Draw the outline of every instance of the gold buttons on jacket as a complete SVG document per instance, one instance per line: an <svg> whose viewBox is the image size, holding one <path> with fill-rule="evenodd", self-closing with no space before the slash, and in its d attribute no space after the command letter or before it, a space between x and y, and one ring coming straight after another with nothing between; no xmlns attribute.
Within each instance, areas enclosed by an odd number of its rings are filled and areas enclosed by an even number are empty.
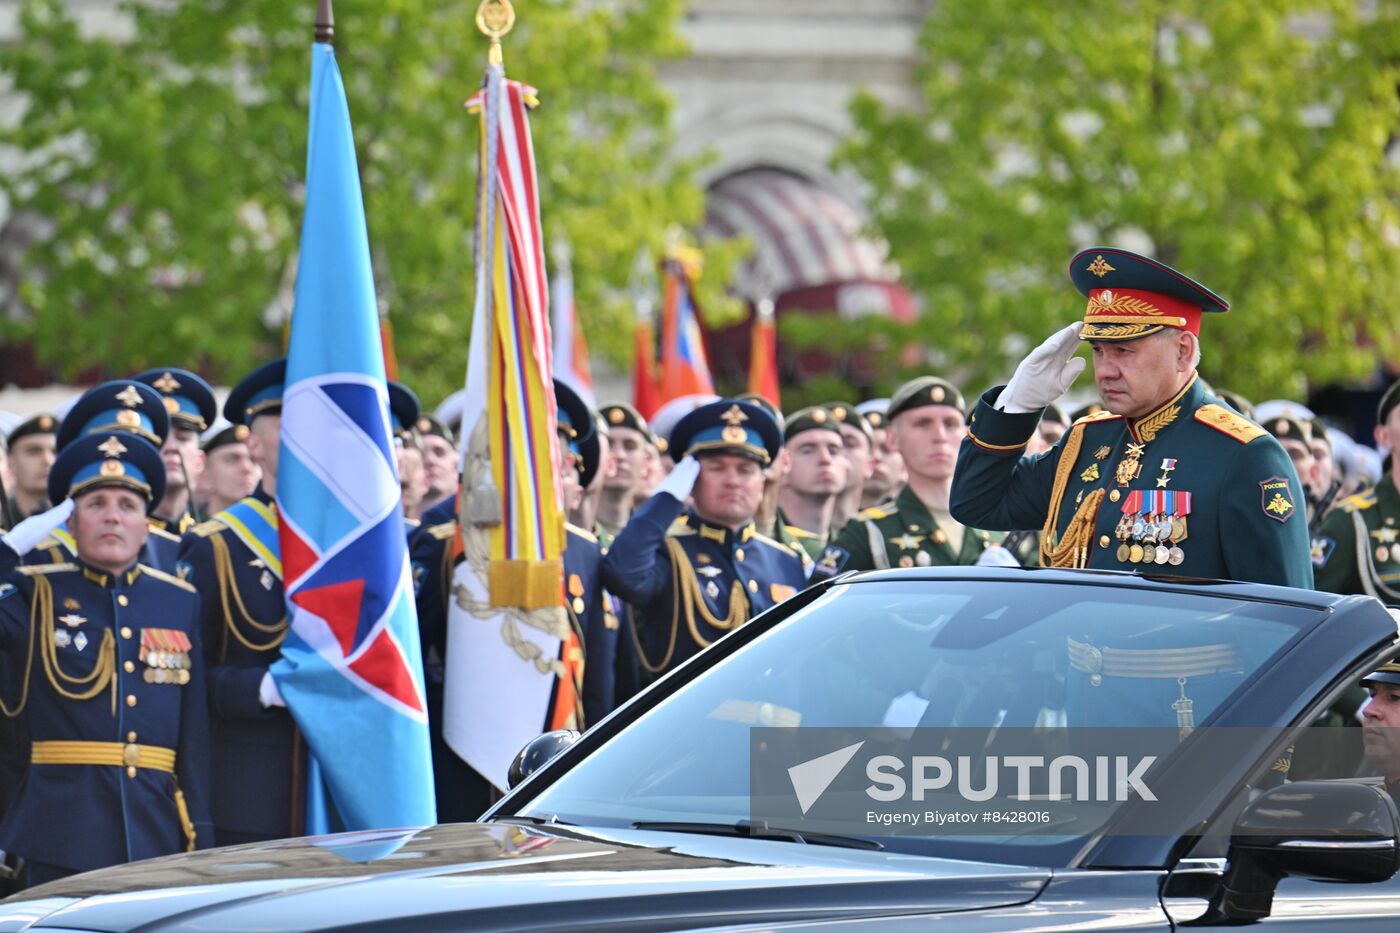
<svg viewBox="0 0 1400 933"><path fill-rule="evenodd" d="M132 630L128 626L123 626L120 631L121 637L124 639L130 639L132 636Z"/></svg>
<svg viewBox="0 0 1400 933"><path fill-rule="evenodd" d="M744 551L742 547L736 548L734 554L736 559L741 561L744 560Z"/></svg>
<svg viewBox="0 0 1400 933"><path fill-rule="evenodd" d="M129 707L134 707L137 703L137 698L133 695L127 695L126 702Z"/></svg>
<svg viewBox="0 0 1400 933"><path fill-rule="evenodd" d="M1106 548L1109 546L1110 540L1109 536L1105 535L1102 535L1099 540L1099 544L1101 548Z"/></svg>
<svg viewBox="0 0 1400 933"><path fill-rule="evenodd" d="M135 668L134 663L129 660L123 663L123 668L126 673L133 673Z"/></svg>
<svg viewBox="0 0 1400 933"><path fill-rule="evenodd" d="M1112 489L1109 494L1110 501L1117 503L1121 497L1121 492L1117 489Z"/></svg>
<svg viewBox="0 0 1400 933"><path fill-rule="evenodd" d="M117 601L120 606L125 607L129 604L128 597L124 594L119 594L117 597Z"/></svg>
<svg viewBox="0 0 1400 933"><path fill-rule="evenodd" d="M127 743L135 743L137 740L137 733L134 731L129 731L127 737Z"/></svg>
<svg viewBox="0 0 1400 933"><path fill-rule="evenodd" d="M748 589L752 592L756 593L758 589L758 583L754 580L750 580L748 583Z"/></svg>

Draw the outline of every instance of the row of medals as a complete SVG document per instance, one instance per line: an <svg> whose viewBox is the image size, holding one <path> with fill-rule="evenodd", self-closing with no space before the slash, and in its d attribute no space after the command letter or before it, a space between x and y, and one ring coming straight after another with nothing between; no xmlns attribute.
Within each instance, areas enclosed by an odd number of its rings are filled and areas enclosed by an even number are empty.
<svg viewBox="0 0 1400 933"><path fill-rule="evenodd" d="M1179 566L1184 560L1184 552L1178 543L1187 537L1186 516L1149 515L1139 514L1124 514L1115 531L1115 536L1121 543L1115 553L1119 562Z"/></svg>
<svg viewBox="0 0 1400 933"><path fill-rule="evenodd" d="M192 663L188 654L184 652L166 652L147 650L144 660L148 667L143 672L143 678L147 683L184 685L189 682Z"/></svg>

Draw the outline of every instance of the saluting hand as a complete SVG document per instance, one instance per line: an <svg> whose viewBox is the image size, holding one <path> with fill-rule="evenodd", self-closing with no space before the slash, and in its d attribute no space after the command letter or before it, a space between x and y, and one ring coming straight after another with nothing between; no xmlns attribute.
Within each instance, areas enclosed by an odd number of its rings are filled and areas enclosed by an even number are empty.
<svg viewBox="0 0 1400 933"><path fill-rule="evenodd" d="M1014 414L1031 413L1042 409L1062 396L1086 367L1086 360L1074 356L1080 344L1079 337L1083 322L1076 322L1056 332L1028 355L1019 365L995 404L995 408Z"/></svg>
<svg viewBox="0 0 1400 933"><path fill-rule="evenodd" d="M700 471L700 465L698 460L692 456L686 455L656 488L654 494L668 493L683 503L692 490Z"/></svg>
<svg viewBox="0 0 1400 933"><path fill-rule="evenodd" d="M22 557L53 531L65 522L74 510L74 500L68 498L44 512L29 517L20 522L0 539L18 555Z"/></svg>

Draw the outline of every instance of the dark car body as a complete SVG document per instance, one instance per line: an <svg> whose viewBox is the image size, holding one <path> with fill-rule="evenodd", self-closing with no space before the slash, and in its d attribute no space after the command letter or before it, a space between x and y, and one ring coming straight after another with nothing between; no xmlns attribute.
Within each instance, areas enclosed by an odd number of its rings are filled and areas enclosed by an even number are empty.
<svg viewBox="0 0 1400 933"><path fill-rule="evenodd" d="M714 644L605 720L519 785L477 823L347 834L236 847L152 860L80 875L0 901L0 933L10 930L193 931L225 930L512 929L516 930L785 928L858 930L1171 929L1182 922L1212 928L1239 922L1206 909L1238 850L1212 851L1201 839L1231 829L1220 822L1293 728L1311 722L1363 674L1400 651L1396 617L1374 600L1236 583L1105 573L951 567L849 575L806 591ZM837 607L851 593L991 587L1015 583L1143 605L1203 596L1298 620L1296 635L1217 710L1214 725L1278 726L1217 766L1219 791L1202 799L1192 817L1201 834L1171 838L1104 832L1087 835L1052 863L1035 864L1035 854L988 849L973 857L950 858L887 847L849 848L751 836L663 831L619 825L560 825L530 813L532 804L593 756L617 755L618 739L778 627L823 600ZM1393 875L1370 883L1342 884L1301 873L1280 879L1259 925L1307 929L1385 928L1400 912L1400 883ZM1377 840L1367 844L1399 859L1400 849ZM1200 767L1187 757L1168 767Z"/></svg>

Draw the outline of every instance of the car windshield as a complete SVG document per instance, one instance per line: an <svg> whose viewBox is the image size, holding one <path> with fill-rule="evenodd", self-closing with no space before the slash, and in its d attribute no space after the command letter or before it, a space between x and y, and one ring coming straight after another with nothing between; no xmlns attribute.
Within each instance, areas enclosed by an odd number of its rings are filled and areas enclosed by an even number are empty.
<svg viewBox="0 0 1400 933"><path fill-rule="evenodd" d="M736 823L750 817L750 730L752 726L1034 728L1051 731L1079 727L1168 727L1180 725L1175 701L1189 689L1195 725L1203 725L1320 615L1316 609L1133 586L1090 584L925 579L861 581L837 586L674 692L515 811L521 815L603 827L626 827L638 822ZM1074 837L1024 833L1000 837L903 836L881 839L890 850L1054 866L1111 815L1115 805L1107 802L1095 821L1075 823ZM1176 676L1181 650L1209 665L1181 683Z"/></svg>

